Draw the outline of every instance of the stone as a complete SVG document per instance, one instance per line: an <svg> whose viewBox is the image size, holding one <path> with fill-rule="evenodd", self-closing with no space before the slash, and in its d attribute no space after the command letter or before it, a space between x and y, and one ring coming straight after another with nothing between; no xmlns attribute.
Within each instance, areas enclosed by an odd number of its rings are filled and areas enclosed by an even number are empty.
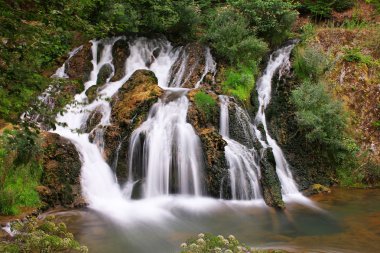
<svg viewBox="0 0 380 253"><path fill-rule="evenodd" d="M43 142L42 146L43 150L43 172L41 180L42 185L38 186L36 190L40 194L41 200L47 204L51 208L59 206L73 207L75 202L84 202L77 199L82 199L81 192L80 181L81 163L79 155L74 145L68 140L54 133L44 132L43 134Z"/></svg>

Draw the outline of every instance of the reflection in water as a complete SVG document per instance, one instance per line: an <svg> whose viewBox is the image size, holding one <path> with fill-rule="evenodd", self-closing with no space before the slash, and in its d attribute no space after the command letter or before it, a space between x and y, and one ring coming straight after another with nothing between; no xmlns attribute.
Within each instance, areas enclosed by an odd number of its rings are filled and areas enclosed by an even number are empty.
<svg viewBox="0 0 380 253"><path fill-rule="evenodd" d="M266 248L281 248L296 252L380 252L380 190L343 190L335 189L332 194L317 196L313 198L325 212L320 211L294 203L289 203L285 212L266 207L262 201L225 201L203 198L192 199L176 197L156 199L152 202L136 201L131 204L129 211L126 215L130 220L126 223L114 222L101 214L90 210L84 210L56 213L58 217L66 222L68 226L82 243L89 246L91 252L155 252L159 253L178 252L180 243L200 232L208 232L225 235L234 234L240 241L255 247ZM154 207L158 209L164 209L168 212L156 216L154 220L151 215L144 216L143 212L150 213L149 207Z"/></svg>

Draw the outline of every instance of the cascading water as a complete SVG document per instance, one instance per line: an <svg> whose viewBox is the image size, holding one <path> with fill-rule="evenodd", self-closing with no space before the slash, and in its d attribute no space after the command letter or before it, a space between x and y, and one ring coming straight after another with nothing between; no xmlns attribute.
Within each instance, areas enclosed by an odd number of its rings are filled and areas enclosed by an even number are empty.
<svg viewBox="0 0 380 253"><path fill-rule="evenodd" d="M260 176L260 168L257 163L258 159L256 151L252 148L250 149L242 144L234 140L229 137L229 112L228 107L230 102L228 96L219 95L220 105L220 133L225 141L227 142L227 146L225 146L225 155L228 163L230 179L232 199L245 200L262 198L259 180Z"/></svg>
<svg viewBox="0 0 380 253"><path fill-rule="evenodd" d="M153 71L157 77L159 86L165 90L165 95L152 107L147 120L132 135L130 144L131 148L130 153L134 155L136 146L142 145L144 150L142 162L146 175L144 187L144 197L148 198L174 193L200 196L202 192L201 176L202 170L202 157L199 139L191 125L186 122L186 116L189 102L186 97L187 89L167 87L171 76L181 74L171 68L178 59L182 48L173 48L167 40L150 40L143 38L139 38L129 43L129 55L125 63L125 75L121 80L114 82L110 81L114 74L112 47L119 40L125 40L124 36L108 40L92 41L92 61L93 69L88 80L84 85L86 90L75 96L75 102L68 106L65 114L57 116L57 124L55 132L71 140L79 152L82 160L82 168L81 181L83 194L92 208L118 217L123 216L116 210L125 210L129 205L124 192L132 192L133 184L129 185L130 189L122 189L118 184L112 170L103 158L102 152L104 127L110 124L111 107L109 100L137 69L147 69ZM89 104L85 91L97 84L98 73L104 65L110 65L113 71L103 86L98 88L98 98ZM85 125L90 113L96 109L102 116L101 120L96 129L94 144L89 142L89 134L78 131ZM210 70L216 70L212 58L207 60L206 68L202 80ZM65 77L64 68L59 71L60 77ZM174 99L168 100L168 94L175 94ZM206 49L206 58L212 57L208 49ZM142 135L146 138L142 143L141 139ZM135 166L133 162L129 162L131 167ZM102 52L98 51L102 45ZM180 86L180 82L173 86ZM133 180L132 173L129 179Z"/></svg>
<svg viewBox="0 0 380 253"><path fill-rule="evenodd" d="M133 183L133 175L134 167L142 171L146 176L146 181L144 185L144 193L145 197L150 197L164 195L171 193L187 194L200 196L202 191L200 180L200 175L202 167L202 157L200 141L193 128L190 124L186 122L186 118L188 107L188 100L185 95L188 90L171 88L165 91L164 97L152 107L147 120L137 129L132 133L129 150L130 154L129 173L129 184ZM165 96L171 95L171 93L176 93L177 97L172 101L165 101ZM135 159L136 156L141 159Z"/></svg>
<svg viewBox="0 0 380 253"><path fill-rule="evenodd" d="M263 125L266 137L266 142L259 136L258 136L264 147L270 146L272 149L276 164L276 170L281 184L283 196L292 194L301 195L294 180L288 164L281 149L276 142L270 135L268 131L265 113L265 110L269 104L271 99L272 79L277 70L281 72L281 69L287 68L290 64L289 60L290 54L295 45L291 44L276 51L271 55L267 66L262 77L258 80L256 85L258 94L259 108L255 120L255 132L260 134L256 127L260 124Z"/></svg>

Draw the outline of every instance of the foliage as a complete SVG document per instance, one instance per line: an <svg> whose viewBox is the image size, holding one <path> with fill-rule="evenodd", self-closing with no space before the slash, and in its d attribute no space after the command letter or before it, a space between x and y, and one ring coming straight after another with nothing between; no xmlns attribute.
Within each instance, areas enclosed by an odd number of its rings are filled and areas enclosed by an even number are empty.
<svg viewBox="0 0 380 253"><path fill-rule="evenodd" d="M254 69L246 67L241 67L239 68L230 68L226 70L225 75L225 79L223 83L222 82L222 87L223 93L227 94L232 95L237 98L243 102L248 103L250 98L250 93L254 87L255 81L255 75L257 71L257 67Z"/></svg>
<svg viewBox="0 0 380 253"><path fill-rule="evenodd" d="M366 0L366 2L371 4L374 5L378 12L380 12L380 0Z"/></svg>
<svg viewBox="0 0 380 253"><path fill-rule="evenodd" d="M226 59L231 64L242 64L248 66L257 61L267 52L267 46L265 42L255 36L248 26L249 24L247 19L232 9L225 9L217 13L213 13L209 19L208 27L203 36L203 41L208 42L215 50L218 55Z"/></svg>
<svg viewBox="0 0 380 253"><path fill-rule="evenodd" d="M311 23L307 23L301 27L302 32L301 35L301 39L302 43L306 43L310 41L316 33L316 29L314 25Z"/></svg>
<svg viewBox="0 0 380 253"><path fill-rule="evenodd" d="M296 19L298 14L295 10L296 6L292 1L274 0L253 0L249 1L243 0L229 0L228 2L246 17L249 22L249 27L255 31L256 31L259 36L265 39L272 44L281 44L288 36L293 23Z"/></svg>
<svg viewBox="0 0 380 253"><path fill-rule="evenodd" d="M64 223L58 223L54 222L54 216L48 216L45 220L41 221L34 217L24 222L16 222L12 224L12 231L15 232L15 236L8 241L0 242L0 252L12 252L16 253L21 252L42 252L46 253L59 252L79 252L84 253L88 252L88 248L85 246L81 246L74 238L73 234L69 233Z"/></svg>
<svg viewBox="0 0 380 253"><path fill-rule="evenodd" d="M0 137L0 214L16 214L20 212L20 208L27 207L34 207L40 204L39 196L35 189L38 185L42 171L39 159L40 147L38 138L35 132L31 132L28 128L21 130L5 130L3 134Z"/></svg>
<svg viewBox="0 0 380 253"><path fill-rule="evenodd" d="M319 79L328 69L330 65L330 62L328 58L320 48L316 47L308 47L304 48L302 47L298 47L295 52L293 64L294 70L297 77L302 80L305 79L309 79L315 81Z"/></svg>
<svg viewBox="0 0 380 253"><path fill-rule="evenodd" d="M301 6L305 9L309 11L315 18L320 19L330 18L333 11L336 11L341 12L353 7L355 4L355 0L332 0L334 1L328 0L303 0Z"/></svg>
<svg viewBox="0 0 380 253"><path fill-rule="evenodd" d="M264 253L268 252L277 253L285 253L285 251L279 250L257 250L240 243L233 235L229 235L226 239L221 235L215 236L211 234L205 234L201 233L195 238L190 239L185 243L181 243L181 253Z"/></svg>
<svg viewBox="0 0 380 253"><path fill-rule="evenodd" d="M297 109L296 115L301 127L307 131L306 138L312 142L317 141L325 144L339 147L339 141L343 138L342 133L344 130L346 123L346 119L342 111L342 105L331 97L326 91L324 87L321 83L313 83L309 81L304 81L301 85L292 92L292 100Z"/></svg>
<svg viewBox="0 0 380 253"><path fill-rule="evenodd" d="M365 64L369 66L378 64L372 57L368 55L364 55L359 48L354 48L350 49L345 49L345 54L343 58L346 61L350 62L361 63Z"/></svg>
<svg viewBox="0 0 380 253"><path fill-rule="evenodd" d="M204 115L207 121L210 122L212 119L217 109L217 104L214 98L208 94L203 91L200 91L196 93L194 97L194 101L196 106Z"/></svg>

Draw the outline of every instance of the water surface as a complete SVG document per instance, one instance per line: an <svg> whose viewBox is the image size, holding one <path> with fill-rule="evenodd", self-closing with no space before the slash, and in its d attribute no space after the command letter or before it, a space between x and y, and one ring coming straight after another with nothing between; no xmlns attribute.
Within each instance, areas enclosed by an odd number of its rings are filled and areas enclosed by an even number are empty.
<svg viewBox="0 0 380 253"><path fill-rule="evenodd" d="M234 234L240 241L252 246L260 248L281 248L296 252L380 252L380 189L370 190L350 190L334 189L331 194L312 197L323 211L296 203L288 203L286 211L282 212L266 207L262 201L232 202L201 198L185 198L181 197L163 198L148 201L144 200L132 202L127 213L110 218L89 209L57 213L58 217L66 222L69 228L73 232L80 242L88 246L91 252L126 252L130 253L139 252L152 252L161 253L178 252L180 243L200 232L208 232L225 235Z"/></svg>

